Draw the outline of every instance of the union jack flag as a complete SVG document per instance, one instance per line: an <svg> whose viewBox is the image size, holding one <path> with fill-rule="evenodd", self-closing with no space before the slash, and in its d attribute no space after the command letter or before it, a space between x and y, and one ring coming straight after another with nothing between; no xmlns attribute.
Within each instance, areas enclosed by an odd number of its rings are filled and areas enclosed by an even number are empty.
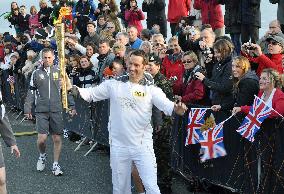
<svg viewBox="0 0 284 194"><path fill-rule="evenodd" d="M202 152L201 158L200 158L202 162L209 159L216 158L227 155L226 151L224 147L223 138L223 127L224 121L222 122L214 127L215 128L211 128L203 132L203 138L199 140L199 141L201 145L201 154Z"/></svg>
<svg viewBox="0 0 284 194"><path fill-rule="evenodd" d="M9 74L9 77L7 79L8 82L12 84L16 82L15 81L14 76L10 76Z"/></svg>
<svg viewBox="0 0 284 194"><path fill-rule="evenodd" d="M250 111L243 121L241 126L237 129L238 134L239 133L245 138L252 142L254 141L254 136L257 131L259 131L261 124L271 113L272 112L272 108L266 105L263 100L262 101L259 97L255 96L254 102L252 107L251 107Z"/></svg>
<svg viewBox="0 0 284 194"><path fill-rule="evenodd" d="M202 135L200 130L201 126L205 123L204 119L204 115L205 115L207 109L205 108L192 108L189 114L188 120L187 131L187 136L185 144L185 146L191 144L195 144L199 142L199 137Z"/></svg>

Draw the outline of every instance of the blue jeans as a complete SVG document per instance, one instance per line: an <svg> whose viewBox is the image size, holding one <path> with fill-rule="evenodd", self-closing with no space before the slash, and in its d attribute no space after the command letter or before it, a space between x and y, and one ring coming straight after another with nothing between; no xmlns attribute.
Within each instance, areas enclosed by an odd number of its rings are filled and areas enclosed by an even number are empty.
<svg viewBox="0 0 284 194"><path fill-rule="evenodd" d="M241 34L239 33L233 33L235 34L230 34L231 38L232 41L235 47L235 51L238 57L240 55L241 47L241 40L240 38Z"/></svg>

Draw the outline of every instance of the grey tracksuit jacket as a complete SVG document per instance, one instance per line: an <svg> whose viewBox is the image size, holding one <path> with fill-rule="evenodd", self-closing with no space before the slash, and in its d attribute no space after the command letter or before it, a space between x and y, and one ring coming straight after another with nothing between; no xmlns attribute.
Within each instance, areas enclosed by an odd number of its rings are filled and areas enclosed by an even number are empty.
<svg viewBox="0 0 284 194"><path fill-rule="evenodd" d="M59 82L60 76L60 70L56 67L53 66L49 68L45 68L41 67L35 70L32 74L30 84L30 88L27 95L24 107L24 113L31 113L32 104L35 100L35 112L62 112L61 91ZM72 96L68 94L68 100L69 106L72 110L74 107L74 100Z"/></svg>

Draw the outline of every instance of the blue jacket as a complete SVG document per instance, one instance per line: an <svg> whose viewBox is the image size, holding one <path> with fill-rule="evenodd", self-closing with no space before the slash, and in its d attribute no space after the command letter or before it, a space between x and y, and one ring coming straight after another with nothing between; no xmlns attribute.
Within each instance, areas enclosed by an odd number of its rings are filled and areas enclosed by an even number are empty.
<svg viewBox="0 0 284 194"><path fill-rule="evenodd" d="M133 43L130 43L132 49L139 49L143 41L141 39L137 38Z"/></svg>
<svg viewBox="0 0 284 194"><path fill-rule="evenodd" d="M76 18L76 14L77 12L81 14L82 15L88 16L93 22L94 20L95 22L96 18L94 14L95 9L96 11L96 6L93 0L91 0L87 1L87 2L83 4L82 1L78 1L75 6L74 6L72 10L72 14L73 18Z"/></svg>

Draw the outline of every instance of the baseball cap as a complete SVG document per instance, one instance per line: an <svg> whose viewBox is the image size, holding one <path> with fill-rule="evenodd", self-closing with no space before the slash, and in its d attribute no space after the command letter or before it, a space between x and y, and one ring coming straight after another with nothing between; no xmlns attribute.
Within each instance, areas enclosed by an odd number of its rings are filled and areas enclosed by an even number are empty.
<svg viewBox="0 0 284 194"><path fill-rule="evenodd" d="M271 35L267 37L266 41L268 41L273 40L277 42L284 48L284 38L280 36L276 35Z"/></svg>
<svg viewBox="0 0 284 194"><path fill-rule="evenodd" d="M161 65L162 63L161 59L157 56L153 54L150 54L149 58L149 62L153 62L155 64Z"/></svg>

